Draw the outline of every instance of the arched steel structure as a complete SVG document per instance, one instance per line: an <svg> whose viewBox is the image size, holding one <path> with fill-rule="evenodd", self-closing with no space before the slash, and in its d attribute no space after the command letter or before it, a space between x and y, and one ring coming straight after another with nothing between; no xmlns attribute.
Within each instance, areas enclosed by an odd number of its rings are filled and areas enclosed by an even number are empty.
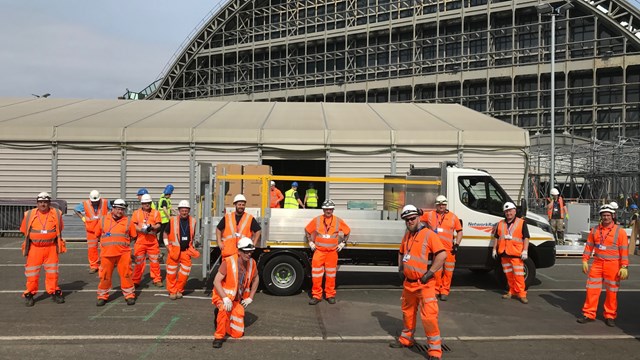
<svg viewBox="0 0 640 360"><path fill-rule="evenodd" d="M256 101L399 102L455 102L533 131L548 132L550 112L550 51L556 51L555 131L567 131L577 136L606 140L640 136L640 14L637 8L622 0L574 1L574 8L556 19L556 49L550 49L550 18L536 13L537 0L459 0L441 1L419 0L232 0L227 2L189 42L163 77L146 90L147 98L166 99L208 99ZM555 8L565 2L550 2Z"/></svg>

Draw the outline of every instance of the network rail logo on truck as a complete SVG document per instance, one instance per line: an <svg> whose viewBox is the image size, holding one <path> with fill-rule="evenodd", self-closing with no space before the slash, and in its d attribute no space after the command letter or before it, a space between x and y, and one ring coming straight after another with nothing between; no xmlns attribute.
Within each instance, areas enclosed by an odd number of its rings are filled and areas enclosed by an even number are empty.
<svg viewBox="0 0 640 360"><path fill-rule="evenodd" d="M485 222L481 223L473 222L468 222L468 227L473 228L473 229L488 233L491 233L497 223L493 223Z"/></svg>

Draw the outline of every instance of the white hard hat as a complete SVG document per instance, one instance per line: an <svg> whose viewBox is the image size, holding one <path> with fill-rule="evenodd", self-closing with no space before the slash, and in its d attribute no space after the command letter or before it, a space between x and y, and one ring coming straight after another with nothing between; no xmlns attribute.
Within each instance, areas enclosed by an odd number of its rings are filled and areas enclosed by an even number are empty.
<svg viewBox="0 0 640 360"><path fill-rule="evenodd" d="M408 217L415 215L419 215L419 212L417 208L413 205L409 205L411 204L404 206L401 213L401 217L402 219L406 219Z"/></svg>
<svg viewBox="0 0 640 360"><path fill-rule="evenodd" d="M275 181L271 181L270 184L271 186L275 186L276 185Z"/></svg>
<svg viewBox="0 0 640 360"><path fill-rule="evenodd" d="M512 209L516 209L516 205L514 203L510 202L506 202L503 206L503 211L506 211Z"/></svg>
<svg viewBox="0 0 640 360"><path fill-rule="evenodd" d="M606 205L602 205L599 210L599 214L606 213L615 214L615 210L611 208L610 204L604 204Z"/></svg>
<svg viewBox="0 0 640 360"><path fill-rule="evenodd" d="M152 201L151 195L147 194L143 194L140 201L142 203L151 203Z"/></svg>
<svg viewBox="0 0 640 360"><path fill-rule="evenodd" d="M127 203L122 199L117 199L113 201L112 207L115 208L121 208L126 209L127 207Z"/></svg>
<svg viewBox="0 0 640 360"><path fill-rule="evenodd" d="M251 239L247 237L243 237L238 241L237 246L238 250L245 251L254 251L255 247Z"/></svg>
<svg viewBox="0 0 640 360"><path fill-rule="evenodd" d="M89 197L91 201L99 201L101 197L100 198L100 194L98 190L92 190L90 193Z"/></svg>
<svg viewBox="0 0 640 360"><path fill-rule="evenodd" d="M245 202L247 201L245 196L243 194L239 194L234 197L233 204L234 204L239 201L243 201Z"/></svg>
<svg viewBox="0 0 640 360"><path fill-rule="evenodd" d="M188 200L181 200L178 205L178 209L183 208L190 208L190 205Z"/></svg>
<svg viewBox="0 0 640 360"><path fill-rule="evenodd" d="M554 196L559 195L559 191L556 188L552 188L550 192L551 195Z"/></svg>
<svg viewBox="0 0 640 360"><path fill-rule="evenodd" d="M329 199L326 199L322 204L322 209L335 209L335 205L333 201Z"/></svg>
<svg viewBox="0 0 640 360"><path fill-rule="evenodd" d="M617 203L618 202L611 202L609 205L612 210L617 210L619 207Z"/></svg>
<svg viewBox="0 0 640 360"><path fill-rule="evenodd" d="M42 192L37 195L37 201L50 201L51 199L51 195L47 192Z"/></svg>
<svg viewBox="0 0 640 360"><path fill-rule="evenodd" d="M438 204L446 204L448 203L447 198L443 195L438 195L436 198L435 202L436 206Z"/></svg>

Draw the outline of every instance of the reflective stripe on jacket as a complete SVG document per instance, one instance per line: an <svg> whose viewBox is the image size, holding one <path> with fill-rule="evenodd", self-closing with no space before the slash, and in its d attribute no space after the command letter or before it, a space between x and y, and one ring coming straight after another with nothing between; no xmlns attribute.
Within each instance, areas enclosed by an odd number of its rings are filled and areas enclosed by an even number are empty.
<svg viewBox="0 0 640 360"><path fill-rule="evenodd" d="M170 228L171 230L169 238L169 246L176 246L180 248L181 237L180 230L180 216L172 216L171 219L171 224ZM189 224L190 240L189 245L191 248L193 241L195 232L196 224L196 219L189 215Z"/></svg>
<svg viewBox="0 0 640 360"><path fill-rule="evenodd" d="M406 231L402 241L404 250L402 262L403 270L406 279L411 282L415 282L421 278L428 270L432 262L433 254L429 245L429 240L434 241L439 241L439 239L433 231L425 227L412 234L410 231ZM435 282L435 277L428 281Z"/></svg>
<svg viewBox="0 0 640 360"><path fill-rule="evenodd" d="M318 203L317 189L309 189L307 191L306 189L307 205L307 206L312 207L317 207Z"/></svg>
<svg viewBox="0 0 640 360"><path fill-rule="evenodd" d="M161 218L161 223L168 223L171 212L171 198L168 198L164 197L164 193L160 198L158 202L158 211L160 212ZM163 210L163 207L161 206L162 200L165 200L167 205L167 210L168 214L166 216Z"/></svg>
<svg viewBox="0 0 640 360"><path fill-rule="evenodd" d="M558 203L560 211L560 219L564 219L565 215L565 205L562 197L558 196ZM552 197L549 204L548 203L547 209L548 219L551 220L552 218L554 201Z"/></svg>
<svg viewBox="0 0 640 360"><path fill-rule="evenodd" d="M296 190L292 189L290 189L285 192L284 207L285 209L288 208L298 209L299 207L298 203L295 197Z"/></svg>
<svg viewBox="0 0 640 360"><path fill-rule="evenodd" d="M451 250L453 246L453 242L455 235L456 225L456 221L460 222L455 215L451 212L447 211L444 215L442 222L438 222L438 215L436 210L427 213L427 224L430 229L436 233L441 240L444 246L449 250Z"/></svg>
<svg viewBox="0 0 640 360"><path fill-rule="evenodd" d="M616 225L605 228L599 225L591 229L583 254L583 261L588 261L593 251L594 258L606 261L620 261L620 265L624 266L628 265L628 252L629 242L626 233L623 229Z"/></svg>
<svg viewBox="0 0 640 360"><path fill-rule="evenodd" d="M245 270L245 274L240 274L239 255L235 254L224 258L223 263L226 268L226 276L221 282L221 284L226 296L233 301L249 297L253 280L257 275L257 267L254 259L250 259L249 262L248 269ZM222 300L215 288L212 294L212 304Z"/></svg>
<svg viewBox="0 0 640 360"><path fill-rule="evenodd" d="M335 218L335 225L329 229L325 228L324 223L325 215L321 215L316 218L316 228L314 236L314 241L316 245L319 250L325 250L330 251L336 249L339 243L339 234L340 224L342 220L338 217L332 214L332 218Z"/></svg>
<svg viewBox="0 0 640 360"><path fill-rule="evenodd" d="M497 225L496 232L498 236L497 253L500 254L505 254L511 256L521 256L524 246L524 238L522 230L523 230L524 220L516 217L512 225L511 231L510 232L507 226L506 220L500 220Z"/></svg>
<svg viewBox="0 0 640 360"><path fill-rule="evenodd" d="M108 199L103 198L98 201L98 207L96 212L91 201L86 199L83 204L85 214L85 226L87 231L93 231L98 224L100 219L108 214Z"/></svg>
<svg viewBox="0 0 640 360"><path fill-rule="evenodd" d="M35 208L24 213L24 234L25 236L23 246L23 255L27 256L29 249L32 244L36 246L45 246L56 245L58 254L60 252L57 239L61 239L62 215L61 211L51 207L49 213L53 213L53 218L54 222L53 226L45 229L34 229L33 226L35 220L38 216L39 209ZM49 223L46 219L45 224L46 228Z"/></svg>
<svg viewBox="0 0 640 360"><path fill-rule="evenodd" d="M124 216L117 220L114 220L112 216L106 216L101 219L100 225L101 227L100 236L101 256L118 256L130 252L130 247L131 237L130 233L131 223L131 218Z"/></svg>

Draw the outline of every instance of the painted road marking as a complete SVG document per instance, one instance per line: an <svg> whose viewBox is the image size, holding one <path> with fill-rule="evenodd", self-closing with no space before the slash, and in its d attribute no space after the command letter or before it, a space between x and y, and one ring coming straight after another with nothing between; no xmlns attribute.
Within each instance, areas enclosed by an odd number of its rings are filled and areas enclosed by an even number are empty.
<svg viewBox="0 0 640 360"><path fill-rule="evenodd" d="M60 268L61 267L88 267L88 264L85 263L81 264L71 264L59 263ZM0 267L23 267L26 265L22 264L0 264ZM202 264L192 264L192 267L195 267L202 266ZM164 264L160 264L161 267L166 265Z"/></svg>

